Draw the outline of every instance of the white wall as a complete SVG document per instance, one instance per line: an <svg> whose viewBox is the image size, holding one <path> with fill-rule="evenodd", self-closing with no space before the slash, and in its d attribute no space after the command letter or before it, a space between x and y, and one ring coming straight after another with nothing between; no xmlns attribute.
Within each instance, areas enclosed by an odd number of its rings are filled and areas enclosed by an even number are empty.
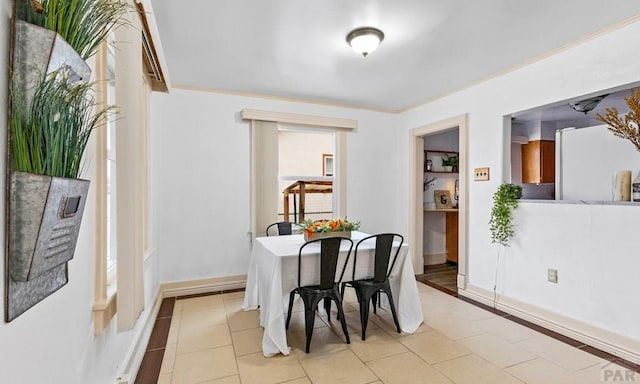
<svg viewBox="0 0 640 384"><path fill-rule="evenodd" d="M161 258L162 280L169 282L246 274L250 255L249 232L249 215L250 149L249 122L240 119L240 110L247 108L345 118L358 119L358 128L347 135L347 217L361 221L363 231L406 231L407 224L399 221L402 202L396 197L405 192L399 182L398 168L404 165L404 159L398 155L397 135L404 136L403 132L396 129L398 116L368 111L185 90L175 89L169 94L153 94L152 99L152 126L151 139L155 154L151 160L153 171L157 176L156 193L159 254Z"/></svg>
<svg viewBox="0 0 640 384"><path fill-rule="evenodd" d="M640 218L640 206L612 206L569 204L522 203L518 210L515 218L518 234L507 251L499 281L501 293L541 308L551 310L565 316L585 321L590 324L640 341L640 328L637 321L640 315L637 305L629 304L637 301L637 294L640 284L637 278L637 270L640 265L635 238L637 234L637 223ZM558 269L558 284L547 283L547 268ZM494 266L487 265L486 274L495 271Z"/></svg>
<svg viewBox="0 0 640 384"><path fill-rule="evenodd" d="M362 221L364 232L392 230L405 234L408 226L409 136L406 130L465 113L469 113L469 168L490 166L493 180L469 184L469 281L472 286L491 290L498 248L491 244L487 227L492 194L502 180L499 170L503 169L502 120L504 115L640 80L637 64L640 60L640 23L633 24L528 66L397 116L361 110L180 90L152 96L151 146L151 171L152 215L157 226L157 253L145 262L146 307L150 309L159 281L178 281L246 273L249 254L247 232L249 228L249 125L238 117L241 109L250 108L358 119L359 128L348 136L348 217ZM636 341L640 339L637 321L640 310L633 295L640 290L640 281L635 276L640 268L635 238L640 215L639 207L523 204L517 214L517 236L502 262L498 286L500 298L509 298L608 330ZM11 323L0 323L0 383L113 383L136 330L118 334L112 327L101 336L93 336L91 309L93 294L94 221L95 208L91 203L86 209L75 259L70 262L70 283ZM6 106L9 0L0 0L0 65L6 75L0 76L0 104ZM547 267L559 269L559 283L553 286L544 280ZM6 127L6 109L0 109L0 125ZM0 199L5 199L4 177L0 177ZM0 142L0 157L5 157L4 138Z"/></svg>
<svg viewBox="0 0 640 384"><path fill-rule="evenodd" d="M100 336L93 336L92 310L94 287L95 228L95 190L92 182L74 257L69 263L69 283L8 324L0 319L0 383L38 384L42 383L113 384L136 332L141 325L139 321L136 329L120 333L116 332L113 325ZM11 13L11 0L0 0L0 106L0 127L7 127L7 96L9 33L9 18ZM152 255L145 264L146 312L152 307L158 288L157 259ZM5 265L3 261L0 265L0 295L4 302L5 274ZM5 201L5 173L3 165L0 178L0 201ZM0 139L0 158L4 159L6 155L6 137L4 133ZM95 166L90 163L83 178L94 179ZM94 158L93 150L94 142L90 142L86 158ZM0 220L0 234L5 232L5 220ZM5 236L0 236L0 249L5 249ZM0 209L6 218L5 205L0 203Z"/></svg>
<svg viewBox="0 0 640 384"><path fill-rule="evenodd" d="M640 328L631 319L640 318L640 307L633 305L635 292L640 291L640 281L636 276L640 260L634 252L637 224L640 220L640 207L534 204L524 202L518 212L515 245L509 248L502 261L498 290L500 297L534 306L534 310L558 313L587 325L595 337L606 338L605 329L633 341L636 353L640 348ZM503 157L503 116L570 98L640 81L637 64L640 60L640 22L636 22L533 64L409 111L403 115L406 130L468 112L469 124L469 169L488 166L491 170L491 182L470 182L468 203L469 215L469 258L468 279L471 286L489 291L493 288L498 246L490 243L488 223L493 194L503 179L503 162L510 160ZM546 270L549 266L559 268L559 282L556 286L546 282ZM409 186L408 175L403 175L405 189ZM403 143L402 153L409 153L408 144Z"/></svg>
<svg viewBox="0 0 640 384"><path fill-rule="evenodd" d="M175 89L170 95L153 95L153 170L158 176L156 187L159 248L163 281L179 281L209 277L245 274L249 255L249 242L246 236L249 226L249 124L240 120L239 111L247 108L351 118L359 120L359 129L348 135L348 217L363 221L363 230L372 232L391 228L405 234L408 226L409 143L407 130L468 112L469 132L469 168L490 166L492 178L490 182L470 182L468 201L469 283L471 288L492 290L498 247L491 243L487 226L493 193L503 180L502 169L510 169L508 158L503 158L503 116L640 80L636 63L640 62L640 23L635 23L504 75L398 115L390 115L359 110ZM562 228L570 239L580 239L585 245L579 266L572 263L558 264L561 281L550 290L539 265L553 264L542 258L535 247L511 247L500 276L509 276L511 283L501 278L498 288L500 296L532 305L536 308L562 314L592 327L599 327L638 340L638 330L631 328L627 318L640 318L640 309L627 306L630 298L620 294L617 274L601 274L600 262L603 258L628 252L626 239L618 236L629 231L614 220L621 212L619 207L599 207L597 212L610 219L611 226L603 226L584 219L595 207L577 205L569 208L581 214L567 218L568 208L552 205L540 210L523 208L519 213L518 241L527 244L538 242L553 250L555 257L574 253L573 244L559 235L540 237L537 227ZM583 281L601 281L599 298L577 306L567 301L584 295L584 286L562 278L565 274ZM631 271L638 269L640 262L630 257L619 273L627 273L630 291L638 291L640 282L633 281ZM605 300L626 308L626 313L604 313L601 309ZM619 243L611 243L609 252L602 254L598 245L612 238L619 239ZM640 209L628 208L623 212L639 223Z"/></svg>

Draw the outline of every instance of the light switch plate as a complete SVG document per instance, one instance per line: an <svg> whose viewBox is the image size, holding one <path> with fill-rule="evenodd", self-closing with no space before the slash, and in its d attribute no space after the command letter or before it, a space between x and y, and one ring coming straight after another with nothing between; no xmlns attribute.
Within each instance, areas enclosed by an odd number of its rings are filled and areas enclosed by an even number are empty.
<svg viewBox="0 0 640 384"><path fill-rule="evenodd" d="M477 181L487 181L490 179L489 174L489 167L484 167L486 168L475 168L474 171L474 180Z"/></svg>
<svg viewBox="0 0 640 384"><path fill-rule="evenodd" d="M553 269L549 268L547 272L547 278L549 282L558 284L558 271L555 269Z"/></svg>

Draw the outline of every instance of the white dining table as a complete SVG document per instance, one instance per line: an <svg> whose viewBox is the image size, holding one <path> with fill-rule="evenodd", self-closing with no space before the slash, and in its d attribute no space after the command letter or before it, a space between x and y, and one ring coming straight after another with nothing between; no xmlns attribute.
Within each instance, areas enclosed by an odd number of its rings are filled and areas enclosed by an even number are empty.
<svg viewBox="0 0 640 384"><path fill-rule="evenodd" d="M265 357L281 354L288 355L290 351L287 341L285 324L290 291L297 287L298 259L299 248L305 243L303 235L257 237L252 248L243 306L244 310L260 309L260 324L264 329L262 348ZM398 258L389 278L401 330L406 333L414 333L423 321L423 314L411 259L408 256L408 247L405 242L401 247ZM317 283L319 279L319 243L306 247L302 257L302 285ZM362 244L358 251L358 258L355 278L372 277L375 240L371 239ZM343 265L348 248L348 243L343 241L338 266ZM351 236L354 243L354 249L357 242L369 234L354 231ZM350 278L353 270L353 250L344 276ZM336 276L336 282L341 271L339 266ZM384 294L380 300L384 303Z"/></svg>

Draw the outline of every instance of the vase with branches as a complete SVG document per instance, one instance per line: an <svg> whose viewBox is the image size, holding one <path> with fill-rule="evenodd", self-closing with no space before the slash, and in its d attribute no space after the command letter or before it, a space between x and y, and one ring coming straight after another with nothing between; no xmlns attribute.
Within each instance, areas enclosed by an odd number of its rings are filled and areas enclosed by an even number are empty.
<svg viewBox="0 0 640 384"><path fill-rule="evenodd" d="M629 112L622 116L616 107L606 107L604 115L597 113L596 119L608 125L608 129L616 136L628 140L640 151L640 87L635 90L632 90L630 96L625 99L626 103L629 108Z"/></svg>
<svg viewBox="0 0 640 384"><path fill-rule="evenodd" d="M636 150L640 151L640 88L631 91L630 96L625 98L629 111L622 117L616 107L606 108L604 115L597 113L596 119L606 124L608 129L616 136L630 141L635 146ZM636 202L640 202L640 174L639 172L632 184L632 199Z"/></svg>

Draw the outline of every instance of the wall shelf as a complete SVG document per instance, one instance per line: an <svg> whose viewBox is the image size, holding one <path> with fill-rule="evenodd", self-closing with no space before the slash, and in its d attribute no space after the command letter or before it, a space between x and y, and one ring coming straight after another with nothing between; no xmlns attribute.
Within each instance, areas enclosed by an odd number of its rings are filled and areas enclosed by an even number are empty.
<svg viewBox="0 0 640 384"><path fill-rule="evenodd" d="M423 169L425 173L438 173L457 174L457 163L454 170L450 171L446 170L442 165L442 159L448 157L452 157L459 158L459 152L455 151L443 150L424 150L424 167Z"/></svg>

